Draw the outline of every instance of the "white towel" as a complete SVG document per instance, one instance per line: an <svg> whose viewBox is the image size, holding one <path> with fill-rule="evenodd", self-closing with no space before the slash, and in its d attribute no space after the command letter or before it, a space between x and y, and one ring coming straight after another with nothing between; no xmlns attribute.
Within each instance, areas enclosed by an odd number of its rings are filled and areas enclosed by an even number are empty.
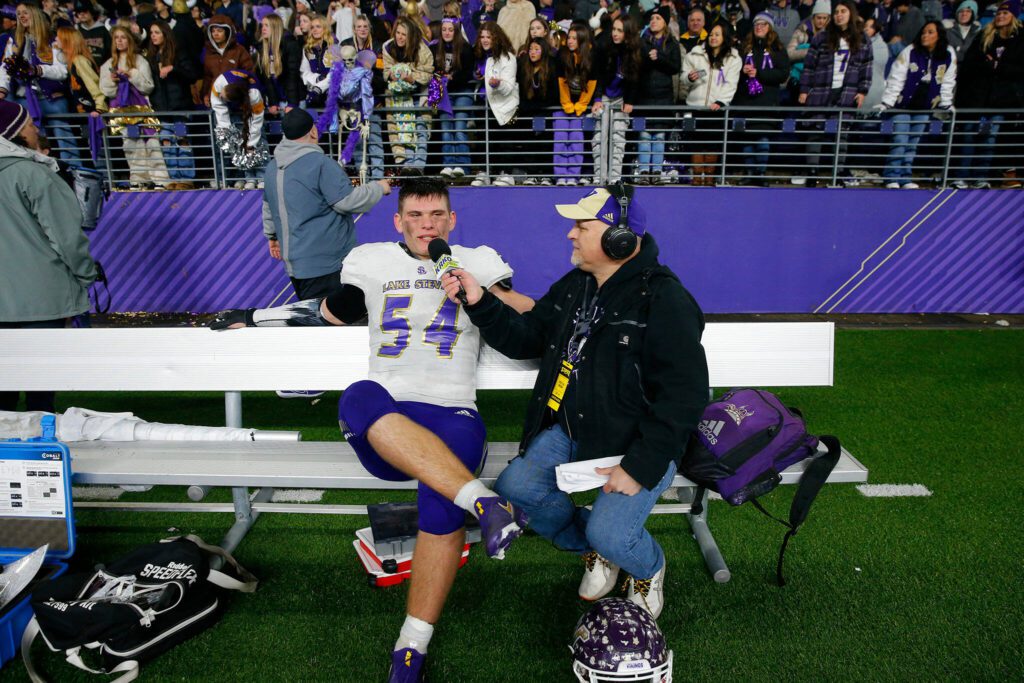
<svg viewBox="0 0 1024 683"><path fill-rule="evenodd" d="M556 467L556 477L558 488L568 493L584 491L602 487L610 478L606 475L600 475L595 472L595 468L602 468L611 467L619 464L623 457L622 455L562 464Z"/></svg>

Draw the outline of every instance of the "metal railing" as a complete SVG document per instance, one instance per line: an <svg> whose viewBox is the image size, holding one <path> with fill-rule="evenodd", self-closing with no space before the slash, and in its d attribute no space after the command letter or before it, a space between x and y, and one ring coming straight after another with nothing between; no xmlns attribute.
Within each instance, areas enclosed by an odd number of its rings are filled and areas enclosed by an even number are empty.
<svg viewBox="0 0 1024 683"><path fill-rule="evenodd" d="M458 184L587 184L619 179L655 184L734 185L784 184L840 186L1019 187L1013 171L1024 157L1024 112L1016 110L887 111L879 115L856 110L727 107L717 112L680 107L635 107L628 117L617 107L606 107L598 116L568 117L556 108L500 128L487 110L478 105L454 108L452 116L422 108L378 108L355 148L349 177L378 178L410 171L444 175ZM88 115L69 113L44 120L52 152L74 166L92 167L105 175L111 189L260 187L262 174L237 170L213 141L214 118L211 111L158 112L140 122L137 114L103 114L103 134L90 145ZM321 135L321 147L334 158L340 158L350 130ZM267 120L263 132L272 152L282 137L280 120Z"/></svg>

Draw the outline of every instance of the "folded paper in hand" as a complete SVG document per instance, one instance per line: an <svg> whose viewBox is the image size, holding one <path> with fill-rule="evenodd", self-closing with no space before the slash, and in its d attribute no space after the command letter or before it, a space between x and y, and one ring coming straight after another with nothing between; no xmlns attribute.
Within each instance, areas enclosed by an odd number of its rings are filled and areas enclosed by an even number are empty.
<svg viewBox="0 0 1024 683"><path fill-rule="evenodd" d="M623 457L622 455L562 464L556 467L556 477L558 488L564 492L571 493L589 490L601 487L609 480L608 475L600 475L595 472L595 468L611 467L619 464Z"/></svg>

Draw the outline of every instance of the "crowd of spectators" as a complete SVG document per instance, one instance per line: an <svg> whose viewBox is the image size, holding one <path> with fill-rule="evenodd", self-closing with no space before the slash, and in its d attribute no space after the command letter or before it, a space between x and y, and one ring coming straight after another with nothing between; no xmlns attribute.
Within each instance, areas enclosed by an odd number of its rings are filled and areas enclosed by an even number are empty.
<svg viewBox="0 0 1024 683"><path fill-rule="evenodd" d="M990 175L1000 129L1016 131L1024 101L1024 45L1019 0L1003 0L981 7L977 0L618 0L308 0L156 0L152 3L133 0L28 0L2 8L0 96L23 104L46 131L55 154L68 161L101 138L102 112L122 114L105 120L134 187L186 188L205 174L192 157L192 146L225 143L197 139L182 124L191 110L213 109L216 128L237 128L239 148L250 162L234 169L239 188L254 188L262 183L255 151L268 136L266 124L296 106L334 114L343 84L331 80L338 60L353 68L359 54L368 74L362 95L348 98L346 107L357 109L368 140L352 151L373 178L383 176L385 164L404 173L422 173L429 164L454 182L466 175L473 185L583 184L601 168L612 181L624 176L638 183L678 183L684 166L693 185L712 184L722 170L723 109L758 108L728 132L742 153L731 157L748 181L760 185L770 168L774 143L797 112L800 153L811 178L831 171L821 147L831 144L842 174L858 132L884 130L888 147L883 180L891 187L917 187L911 172L919 143L953 108L998 110L990 114L958 117L961 138L952 175L959 185ZM834 136L826 121L839 109L877 117ZM477 146L486 128L488 163ZM67 113L91 114L88 127ZM238 154L224 156L229 168L240 163Z"/></svg>

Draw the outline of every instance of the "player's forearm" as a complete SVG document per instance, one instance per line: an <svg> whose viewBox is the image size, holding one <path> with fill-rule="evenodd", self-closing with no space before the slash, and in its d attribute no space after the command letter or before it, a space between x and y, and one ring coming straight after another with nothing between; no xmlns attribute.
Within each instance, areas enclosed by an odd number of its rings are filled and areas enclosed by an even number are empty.
<svg viewBox="0 0 1024 683"><path fill-rule="evenodd" d="M510 289L504 289L500 286L496 285L489 288L491 292L509 306L519 313L524 313L533 309L536 302L531 298L525 295Z"/></svg>

